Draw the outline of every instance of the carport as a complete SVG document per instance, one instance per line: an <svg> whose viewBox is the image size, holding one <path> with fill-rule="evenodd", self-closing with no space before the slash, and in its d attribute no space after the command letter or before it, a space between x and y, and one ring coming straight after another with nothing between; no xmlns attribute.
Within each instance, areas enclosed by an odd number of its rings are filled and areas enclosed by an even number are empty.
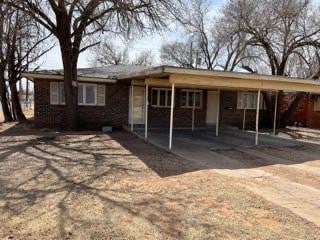
<svg viewBox="0 0 320 240"><path fill-rule="evenodd" d="M259 145L259 119L261 99L261 94L263 91L276 93L277 96L279 91L292 92L305 92L320 93L320 82L311 80L274 76L254 74L228 72L216 71L198 70L164 66L126 76L122 76L121 79L131 81L130 95L131 101L131 106L129 115L133 116L134 89L136 86L145 87L145 97L144 136L147 140L149 134L148 121L149 104L148 93L149 87L164 87L172 89L171 90L170 123L169 127L168 148L171 150L173 146L175 92L176 88L200 89L213 90L219 93L216 109L217 113L217 119L215 129L215 136L219 137L220 123L224 119L220 119L220 91L224 90L239 91L247 91L256 92L257 96L255 130L254 137L255 145ZM276 130L277 110L277 103L276 101L274 112L273 133L275 134ZM133 117L131 117L130 124L131 131L134 131ZM194 115L190 129L194 131ZM193 110L194 113L194 105Z"/></svg>

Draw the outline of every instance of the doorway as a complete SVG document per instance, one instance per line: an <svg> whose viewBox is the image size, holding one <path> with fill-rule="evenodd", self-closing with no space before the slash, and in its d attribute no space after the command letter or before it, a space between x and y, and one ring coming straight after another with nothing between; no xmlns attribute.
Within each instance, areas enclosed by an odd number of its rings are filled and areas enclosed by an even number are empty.
<svg viewBox="0 0 320 240"><path fill-rule="evenodd" d="M129 96L129 123L131 123L131 116L132 110L131 112L132 105L133 107L133 124L144 124L145 122L145 87L133 86L133 105L132 104L131 102L132 100L131 96L132 92L132 87L130 87Z"/></svg>
<svg viewBox="0 0 320 240"><path fill-rule="evenodd" d="M208 91L207 94L207 106L206 123L209 127L210 126L216 125L217 121L217 113L218 111L217 106L219 95L218 91Z"/></svg>

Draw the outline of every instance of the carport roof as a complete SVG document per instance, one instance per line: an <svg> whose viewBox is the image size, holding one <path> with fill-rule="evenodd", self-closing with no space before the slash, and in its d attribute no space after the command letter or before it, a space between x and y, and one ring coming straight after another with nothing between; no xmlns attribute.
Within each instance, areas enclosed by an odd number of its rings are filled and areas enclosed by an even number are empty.
<svg viewBox="0 0 320 240"><path fill-rule="evenodd" d="M148 84L151 85L161 84L162 86L169 85L173 83L177 86L186 87L210 88L229 89L254 90L277 91L283 90L286 91L299 91L316 93L320 93L320 81L310 79L292 78L280 76L275 76L267 75L236 72L215 71L206 70L182 68L167 66L163 66L145 70L140 72L136 72L129 75L120 75L118 79L147 79Z"/></svg>

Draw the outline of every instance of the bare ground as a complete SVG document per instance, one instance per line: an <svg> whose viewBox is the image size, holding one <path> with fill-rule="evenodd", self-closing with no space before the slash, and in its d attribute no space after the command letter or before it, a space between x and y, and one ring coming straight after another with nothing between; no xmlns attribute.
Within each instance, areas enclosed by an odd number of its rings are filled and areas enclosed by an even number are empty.
<svg viewBox="0 0 320 240"><path fill-rule="evenodd" d="M272 203L244 188L242 179L225 176L209 169L204 169L199 165L158 149L125 132L117 132L107 135L95 132L63 133L35 130L24 125L0 124L0 238L5 239L319 239L320 229L314 224L283 208Z"/></svg>

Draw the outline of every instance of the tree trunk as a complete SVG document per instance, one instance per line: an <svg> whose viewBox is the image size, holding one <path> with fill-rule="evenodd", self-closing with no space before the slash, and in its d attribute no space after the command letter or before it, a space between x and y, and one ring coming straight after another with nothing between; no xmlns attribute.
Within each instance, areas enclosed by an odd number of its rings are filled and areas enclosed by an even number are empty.
<svg viewBox="0 0 320 240"><path fill-rule="evenodd" d="M66 123L65 128L68 130L72 131L77 130L78 126L78 104L77 71L77 58L75 59L68 49L69 48L61 48L62 58L63 58L64 74L64 84L66 104L66 114L65 112L66 119Z"/></svg>
<svg viewBox="0 0 320 240"><path fill-rule="evenodd" d="M299 92L296 96L295 98L289 106L289 107L282 115L280 119L280 126L285 128L288 123L288 119L290 119L290 118L296 110L300 102L304 97L306 93L303 92Z"/></svg>
<svg viewBox="0 0 320 240"><path fill-rule="evenodd" d="M9 122L13 121L13 118L10 111L8 103L6 87L5 81L3 77L1 75L0 78L0 98L2 109L3 114L4 118L4 122Z"/></svg>
<svg viewBox="0 0 320 240"><path fill-rule="evenodd" d="M22 122L26 121L26 118L22 110L20 102L19 96L16 85L15 81L13 81L9 83L11 94L11 98L13 111L15 115L17 121Z"/></svg>

